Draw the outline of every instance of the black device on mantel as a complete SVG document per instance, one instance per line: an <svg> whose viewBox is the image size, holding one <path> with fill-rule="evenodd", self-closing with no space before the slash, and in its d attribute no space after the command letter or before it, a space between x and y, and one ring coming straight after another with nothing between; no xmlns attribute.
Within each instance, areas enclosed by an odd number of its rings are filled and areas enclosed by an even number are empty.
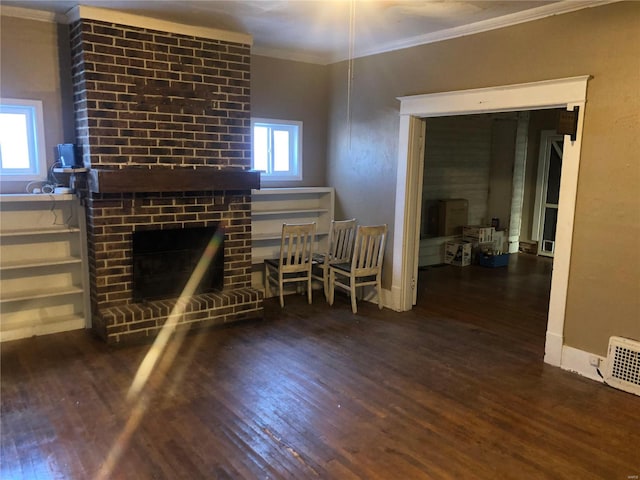
<svg viewBox="0 0 640 480"><path fill-rule="evenodd" d="M68 143L66 144L57 144L57 161L61 167L66 168L75 168L80 167L80 156L78 153L76 145Z"/></svg>

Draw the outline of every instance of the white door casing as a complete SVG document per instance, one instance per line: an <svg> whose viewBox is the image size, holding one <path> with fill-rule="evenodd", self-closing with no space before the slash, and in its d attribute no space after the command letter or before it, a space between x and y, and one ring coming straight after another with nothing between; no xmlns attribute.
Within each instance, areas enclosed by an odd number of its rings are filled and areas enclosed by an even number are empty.
<svg viewBox="0 0 640 480"><path fill-rule="evenodd" d="M561 79L467 90L401 97L397 178L393 252L393 267L391 291L393 308L400 311L406 311L412 309L414 297L410 281L417 276L418 259L416 243L419 239L419 222L414 221L420 210L422 177L418 175L423 159L416 152L416 130L420 129L421 118L484 113L561 108L572 110L575 106L579 107L576 141L571 141L569 136L565 136L565 140L556 238L554 267L552 280L545 348L545 362L560 367L563 342L564 320L571 254L576 197L587 83L590 77L586 75Z"/></svg>

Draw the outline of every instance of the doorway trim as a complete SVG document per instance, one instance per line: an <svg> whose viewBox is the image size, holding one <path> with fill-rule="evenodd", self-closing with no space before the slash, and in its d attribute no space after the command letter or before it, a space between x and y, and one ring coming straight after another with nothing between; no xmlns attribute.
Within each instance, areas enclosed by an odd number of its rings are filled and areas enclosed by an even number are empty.
<svg viewBox="0 0 640 480"><path fill-rule="evenodd" d="M423 159L419 152L416 132L423 131L424 118L446 116L513 111L579 107L577 133L575 142L566 135L561 182L554 265L552 278L545 346L545 363L561 366L565 313L568 284L576 198L587 84L589 75L575 77L493 87L401 97L399 134L395 216L393 242L393 253L392 292L394 309L401 311L410 310L414 303L415 282L417 278L418 258L416 245L419 241L419 222L415 221L421 216L422 180L421 171Z"/></svg>

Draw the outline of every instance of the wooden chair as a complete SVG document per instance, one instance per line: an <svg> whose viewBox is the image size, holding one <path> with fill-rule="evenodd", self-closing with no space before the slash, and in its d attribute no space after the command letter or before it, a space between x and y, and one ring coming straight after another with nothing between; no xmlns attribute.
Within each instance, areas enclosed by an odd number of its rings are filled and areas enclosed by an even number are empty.
<svg viewBox="0 0 640 480"><path fill-rule="evenodd" d="M340 287L350 293L353 314L357 313L357 288L364 286L375 286L377 292L379 309L382 309L381 286L381 275L387 231L387 224L375 226L358 226L356 236L353 256L350 262L338 263L330 263L329 268L329 304L333 305L336 287Z"/></svg>
<svg viewBox="0 0 640 480"><path fill-rule="evenodd" d="M278 285L281 307L284 307L284 287L286 283L307 282L308 303L312 304L312 291L311 287L312 277L312 263L313 245L315 240L316 222L301 224L283 224L279 259L265 259L265 290L266 296L270 296L270 282Z"/></svg>
<svg viewBox="0 0 640 480"><path fill-rule="evenodd" d="M329 264L349 262L352 256L354 242L356 234L357 222L355 218L351 219L338 221L332 219L329 232L327 250L323 253L314 254L314 263L312 271L313 278L322 281L325 298L329 300Z"/></svg>

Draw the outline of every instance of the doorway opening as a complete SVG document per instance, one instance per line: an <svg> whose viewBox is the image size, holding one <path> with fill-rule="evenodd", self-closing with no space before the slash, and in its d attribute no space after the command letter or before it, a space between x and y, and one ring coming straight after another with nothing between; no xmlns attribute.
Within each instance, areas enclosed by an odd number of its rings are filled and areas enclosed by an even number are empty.
<svg viewBox="0 0 640 480"><path fill-rule="evenodd" d="M547 134L554 133L562 108L529 111L437 117L422 119L425 123L422 216L417 284L418 296L416 306L420 311L442 314L479 327L512 335L514 341L525 339L537 350L543 348L545 335L553 258L537 257L537 251L520 250L521 240L527 247L537 244L537 224L534 207L541 190L538 163L544 170ZM447 265L446 247L470 243L471 251L470 260L465 267ZM462 236L464 226L494 226L491 238L477 239ZM550 198L559 190L559 172L551 172L558 174L540 178L551 181ZM460 204L466 208L456 208Z"/></svg>
<svg viewBox="0 0 640 480"><path fill-rule="evenodd" d="M420 218L422 203L422 147L424 136L424 118L465 114L560 108L572 109L579 106L578 122L575 140L565 140L555 248L556 256L550 296L545 346L545 362L560 366L562 355L565 310L568 284L581 143L588 76L461 91L401 97L395 222L393 240L393 257L394 267L392 287L394 305L397 310L410 310L416 301L416 282L418 266L419 236L420 230L413 219Z"/></svg>
<svg viewBox="0 0 640 480"><path fill-rule="evenodd" d="M423 119L426 125L422 187L422 209L418 268L444 263L443 254L447 242L460 242L464 226L494 226L492 238L473 243L472 264L480 248L500 254L518 253L523 250L528 252L539 244L545 253L549 251L548 244L554 244L558 202L563 136L554 133L562 109L545 110L438 117ZM543 197L546 201L546 209L539 207ZM527 248L521 250L521 242Z"/></svg>

